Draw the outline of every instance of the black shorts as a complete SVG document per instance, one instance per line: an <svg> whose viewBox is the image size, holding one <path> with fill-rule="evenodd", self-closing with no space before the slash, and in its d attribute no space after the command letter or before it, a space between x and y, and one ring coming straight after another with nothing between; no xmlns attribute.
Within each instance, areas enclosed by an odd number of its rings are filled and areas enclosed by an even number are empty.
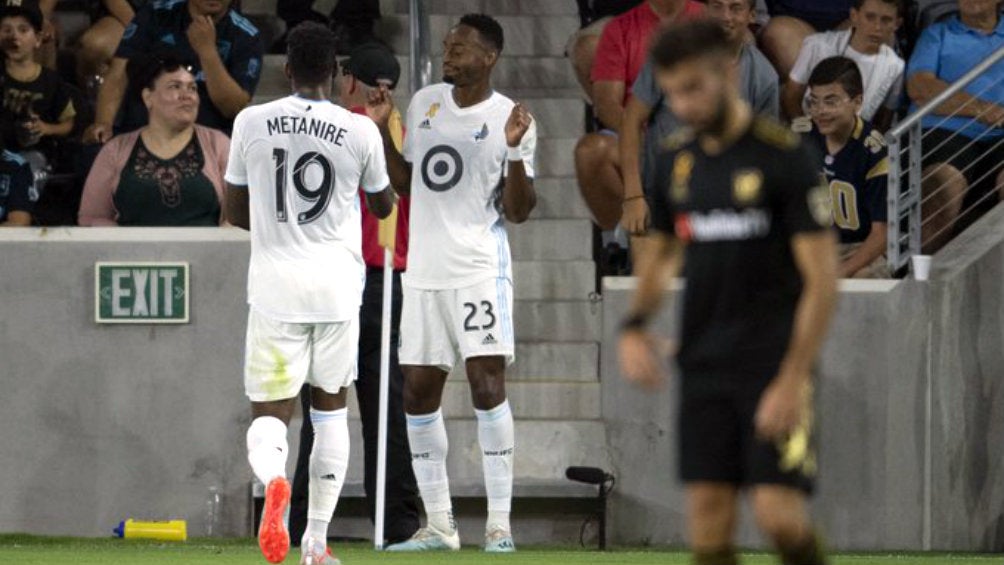
<svg viewBox="0 0 1004 565"><path fill-rule="evenodd" d="M765 384L729 383L725 386L692 385L685 377L680 398L679 421L679 471L682 482L721 482L733 484L740 487L764 484L786 485L808 493L812 492L816 468L814 417L811 402L802 426L782 445L758 439L755 434L754 418Z"/></svg>
<svg viewBox="0 0 1004 565"><path fill-rule="evenodd" d="M924 130L921 145L925 156L924 166L936 163L949 163L963 174L969 186L961 204L962 215L956 228L959 232L998 203L996 179L1004 162L1004 145L999 138L983 138L975 140L948 130L933 128Z"/></svg>

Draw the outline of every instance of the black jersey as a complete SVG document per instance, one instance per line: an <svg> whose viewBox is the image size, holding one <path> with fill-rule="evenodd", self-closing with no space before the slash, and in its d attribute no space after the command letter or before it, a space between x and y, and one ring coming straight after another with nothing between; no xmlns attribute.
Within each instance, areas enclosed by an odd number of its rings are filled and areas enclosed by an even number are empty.
<svg viewBox="0 0 1004 565"><path fill-rule="evenodd" d="M773 377L789 345L796 305L803 286L792 255L791 239L795 234L830 229L832 214L829 193L818 171L818 160L810 148L802 145L798 135L770 119L757 117L744 134L721 154L708 156L693 138L667 142L654 175L652 218L654 229L671 234L686 243L683 273L686 281L678 363L686 378L705 375L760 379Z"/></svg>
<svg viewBox="0 0 1004 565"><path fill-rule="evenodd" d="M887 223L887 210L888 164L887 149L882 135L859 117L851 136L843 147L835 154L830 154L827 149L825 138L815 126L806 136L824 157L819 163L828 182L834 211L834 222L838 229L841 243L854 243L863 242L871 232L872 223Z"/></svg>

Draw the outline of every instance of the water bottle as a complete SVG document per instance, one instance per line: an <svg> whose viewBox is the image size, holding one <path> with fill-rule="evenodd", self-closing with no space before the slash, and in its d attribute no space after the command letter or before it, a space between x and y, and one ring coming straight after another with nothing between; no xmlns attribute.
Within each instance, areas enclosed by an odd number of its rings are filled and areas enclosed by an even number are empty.
<svg viewBox="0 0 1004 565"><path fill-rule="evenodd" d="M218 487L211 486L207 497L206 506L206 520L205 531L207 537L219 536L220 503L221 499Z"/></svg>
<svg viewBox="0 0 1004 565"><path fill-rule="evenodd" d="M143 521L131 519L127 519L120 522L113 532L117 537L135 539L139 538L166 541L185 541L187 537L187 529L185 520L153 521Z"/></svg>

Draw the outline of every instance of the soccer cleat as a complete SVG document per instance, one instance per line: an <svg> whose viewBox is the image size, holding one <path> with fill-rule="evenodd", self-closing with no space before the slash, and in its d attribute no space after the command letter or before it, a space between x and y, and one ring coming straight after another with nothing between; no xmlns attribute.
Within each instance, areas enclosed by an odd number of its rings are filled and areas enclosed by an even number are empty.
<svg viewBox="0 0 1004 565"><path fill-rule="evenodd" d="M515 552L516 548L510 531L499 528L495 528L486 533L484 548L484 552L495 553L506 553Z"/></svg>
<svg viewBox="0 0 1004 565"><path fill-rule="evenodd" d="M340 560L333 556L330 549L323 540L318 540L314 538L310 538L301 543L301 554L300 565L341 565Z"/></svg>
<svg viewBox="0 0 1004 565"><path fill-rule="evenodd" d="M265 559L271 563L281 563L285 558L290 548L290 537L284 521L286 509L290 501L291 491L289 482L284 477L276 477L270 481L266 489L264 509L259 529L259 546Z"/></svg>
<svg viewBox="0 0 1004 565"><path fill-rule="evenodd" d="M453 532L448 534L437 531L430 526L418 530L411 538L405 541L387 546L385 551L399 551L403 552L410 551L456 551L460 549L460 540L458 532L455 528Z"/></svg>

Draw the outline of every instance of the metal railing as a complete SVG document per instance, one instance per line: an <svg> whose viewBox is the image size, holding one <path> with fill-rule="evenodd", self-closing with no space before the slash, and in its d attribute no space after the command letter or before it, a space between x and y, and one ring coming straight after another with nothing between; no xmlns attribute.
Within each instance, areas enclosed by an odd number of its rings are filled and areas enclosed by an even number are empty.
<svg viewBox="0 0 1004 565"><path fill-rule="evenodd" d="M951 115L945 116L936 124L922 130L922 120L1004 58L1004 46L974 67L945 90L902 121L886 134L889 155L888 194L888 223L887 258L890 269L894 272L905 267L912 255L921 253L925 246L951 235L954 225L954 218L971 211L998 193L991 189L963 209L964 193L953 193L948 180L935 185L939 177L935 171L924 172L922 141L932 127L936 127L955 117L973 101L968 102ZM967 151L986 135L982 134L975 139L962 136L965 145L946 160L953 160L963 152ZM974 98L1004 105L1004 101L981 98L991 88L998 85L998 80L975 94ZM967 192L993 174L992 168L971 182ZM994 143L980 157L1004 144L1004 136L986 140ZM979 121L989 108L968 119L961 129ZM933 148L932 152L942 148L951 138L963 134L951 133L950 137ZM964 165L960 172L966 175L979 159ZM936 219L953 218L939 226Z"/></svg>
<svg viewBox="0 0 1004 565"><path fill-rule="evenodd" d="M412 93L431 83L432 67L429 33L429 19L424 0L410 0L409 22L410 40L409 69L409 86Z"/></svg>

